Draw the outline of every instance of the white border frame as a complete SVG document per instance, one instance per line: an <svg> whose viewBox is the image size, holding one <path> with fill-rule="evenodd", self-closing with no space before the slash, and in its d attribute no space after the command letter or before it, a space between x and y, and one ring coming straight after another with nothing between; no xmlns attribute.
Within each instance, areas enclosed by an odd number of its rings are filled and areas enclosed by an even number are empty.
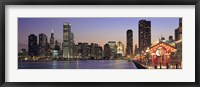
<svg viewBox="0 0 200 87"><path fill-rule="evenodd" d="M5 5L5 16L6 14L5 23L5 29L6 35L5 44L6 48L5 63L5 71L6 75L5 78L5 82L195 82L195 5L161 5L163 6L155 5L105 5L107 6L99 5L61 5L57 6L53 5L54 6L48 5L36 5L32 6L28 5ZM116 70L103 70L105 69L93 70L86 69L78 70L71 70L64 69L54 70L50 69L40 70L17 70L17 43L17 17L183 17L183 64L183 69L175 70L134 70L136 69L130 70L131 69L125 70L118 69Z"/></svg>

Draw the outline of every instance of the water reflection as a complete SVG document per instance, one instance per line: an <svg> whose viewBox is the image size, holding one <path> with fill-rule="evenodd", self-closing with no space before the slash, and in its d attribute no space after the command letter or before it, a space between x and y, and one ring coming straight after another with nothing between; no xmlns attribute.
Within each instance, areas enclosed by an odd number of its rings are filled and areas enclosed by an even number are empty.
<svg viewBox="0 0 200 87"><path fill-rule="evenodd" d="M133 62L129 62L125 60L76 60L72 61L56 61L40 62L31 62L23 61L22 63L22 61L18 63L18 68L21 69L136 69L136 67L134 63Z"/></svg>

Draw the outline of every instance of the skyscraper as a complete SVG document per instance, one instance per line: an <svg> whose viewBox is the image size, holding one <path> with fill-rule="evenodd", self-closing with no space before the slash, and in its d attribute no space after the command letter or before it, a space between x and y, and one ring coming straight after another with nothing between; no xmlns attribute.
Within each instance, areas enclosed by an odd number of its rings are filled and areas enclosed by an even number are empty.
<svg viewBox="0 0 200 87"><path fill-rule="evenodd" d="M50 41L50 48L53 49L54 47L54 34L53 29L51 34Z"/></svg>
<svg viewBox="0 0 200 87"><path fill-rule="evenodd" d="M90 46L90 56L92 59L96 59L95 50L95 46L96 48L95 44L96 45L99 46L97 44L93 43L91 43Z"/></svg>
<svg viewBox="0 0 200 87"><path fill-rule="evenodd" d="M69 50L70 54L70 58L74 58L73 53L73 49L75 45L74 40L74 35L71 31L70 33L70 49L69 47L70 51Z"/></svg>
<svg viewBox="0 0 200 87"><path fill-rule="evenodd" d="M111 52L109 44L105 44L104 47L104 58L106 59L110 59L111 53Z"/></svg>
<svg viewBox="0 0 200 87"><path fill-rule="evenodd" d="M78 55L78 44L77 46L74 42L73 44L72 49L73 50L72 54L73 58L79 58Z"/></svg>
<svg viewBox="0 0 200 87"><path fill-rule="evenodd" d="M97 45L96 47L95 45L95 54L96 58L94 59L102 59L102 47Z"/></svg>
<svg viewBox="0 0 200 87"><path fill-rule="evenodd" d="M77 45L78 49L78 57L80 58L84 58L82 57L83 55L83 43L79 42L78 43L78 47Z"/></svg>
<svg viewBox="0 0 200 87"><path fill-rule="evenodd" d="M181 39L182 39L182 18L179 18L179 26L176 30L175 28L175 41L177 41Z"/></svg>
<svg viewBox="0 0 200 87"><path fill-rule="evenodd" d="M139 27L139 34L138 32L139 36L138 39L139 37L139 50L140 52L146 50L146 48L151 46L151 21L141 20L140 20L138 25Z"/></svg>
<svg viewBox="0 0 200 87"><path fill-rule="evenodd" d="M134 55L135 57L138 53L138 48L136 43L135 45Z"/></svg>
<svg viewBox="0 0 200 87"><path fill-rule="evenodd" d="M117 46L115 41L109 41L108 44L110 48L111 54L110 58L111 56L111 60L112 59L116 58L117 54Z"/></svg>
<svg viewBox="0 0 200 87"><path fill-rule="evenodd" d="M74 38L72 37L73 35L71 33L71 24L67 22L65 22L63 26L63 57L66 58L72 58L72 47L71 49L72 43L71 45L72 40L70 40Z"/></svg>
<svg viewBox="0 0 200 87"><path fill-rule="evenodd" d="M56 39L55 44L52 51L52 58L59 58L61 49L61 45Z"/></svg>
<svg viewBox="0 0 200 87"><path fill-rule="evenodd" d="M178 28L176 29L175 30L175 41L179 40L179 28Z"/></svg>
<svg viewBox="0 0 200 87"><path fill-rule="evenodd" d="M39 51L40 57L46 57L47 55L48 44L47 41L47 35L46 35L42 33L40 33L39 36Z"/></svg>
<svg viewBox="0 0 200 87"><path fill-rule="evenodd" d="M35 34L30 34L28 37L28 56L34 57L32 56L38 56L38 49L37 40L37 36L33 35Z"/></svg>
<svg viewBox="0 0 200 87"><path fill-rule="evenodd" d="M120 58L124 56L124 46L120 40L117 45L117 52L118 58Z"/></svg>
<svg viewBox="0 0 200 87"><path fill-rule="evenodd" d="M56 40L55 43L54 50L62 51L61 50L61 43Z"/></svg>
<svg viewBox="0 0 200 87"><path fill-rule="evenodd" d="M89 54L90 52L89 48L90 48L88 44L89 43L82 43L82 58L87 59L89 58Z"/></svg>
<svg viewBox="0 0 200 87"><path fill-rule="evenodd" d="M133 55L133 32L130 28L128 31L127 29L127 39L126 37L127 41L126 39L127 43L126 54L127 57L132 57Z"/></svg>

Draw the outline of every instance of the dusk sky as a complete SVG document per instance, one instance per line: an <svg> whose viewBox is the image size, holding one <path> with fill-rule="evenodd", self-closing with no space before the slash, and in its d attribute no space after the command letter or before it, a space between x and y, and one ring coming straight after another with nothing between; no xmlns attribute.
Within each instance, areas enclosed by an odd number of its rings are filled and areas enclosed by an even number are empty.
<svg viewBox="0 0 200 87"><path fill-rule="evenodd" d="M120 41L124 44L125 50L126 48L126 32L129 28L133 30L133 46L138 45L138 24L139 20L146 19L144 20L151 21L151 40L152 44L156 42L161 36L162 35L166 39L168 40L169 35L172 35L174 40L174 31L179 25L179 19L177 18L159 18L161 17L153 18L112 18L108 17L110 18L18 18L18 50L20 50L24 48L28 50L28 37L30 34L34 34L38 37L39 37L39 33L43 33L47 35L48 37L48 42L50 42L50 35L53 29L54 33L55 39L62 43L63 41L63 23L68 21L71 25L71 30L74 34L74 40L76 44L79 42L96 43L102 46L109 41L116 41L116 42ZM134 51L134 46L133 49Z"/></svg>

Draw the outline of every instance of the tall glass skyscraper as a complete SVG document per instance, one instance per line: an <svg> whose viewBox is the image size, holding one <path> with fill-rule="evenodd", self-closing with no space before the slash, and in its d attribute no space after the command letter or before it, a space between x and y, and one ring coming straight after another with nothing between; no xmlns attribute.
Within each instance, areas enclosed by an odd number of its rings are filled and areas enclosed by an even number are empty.
<svg viewBox="0 0 200 87"><path fill-rule="evenodd" d="M138 31L139 37L138 36L139 40L139 51L142 52L140 51L145 51L147 47L150 47L151 45L151 21L141 20L140 20L138 25L139 29L139 33Z"/></svg>
<svg viewBox="0 0 200 87"><path fill-rule="evenodd" d="M111 54L111 59L112 59L116 58L117 54L117 46L115 41L108 41L108 44L110 48Z"/></svg>
<svg viewBox="0 0 200 87"><path fill-rule="evenodd" d="M33 34L30 34L28 37L28 56L34 57L32 56L38 56L38 49L37 40L37 36Z"/></svg>
<svg viewBox="0 0 200 87"><path fill-rule="evenodd" d="M42 33L40 33L39 36L39 53L41 57L43 57L47 56L48 43L47 42L47 35L46 35Z"/></svg>
<svg viewBox="0 0 200 87"><path fill-rule="evenodd" d="M127 29L127 39L126 37L127 41L126 39L127 44L126 51L126 56L128 57L132 57L133 55L133 32L130 28L128 31Z"/></svg>
<svg viewBox="0 0 200 87"><path fill-rule="evenodd" d="M73 38L74 36L72 32L71 31L71 24L67 22L65 22L63 26L63 57L65 58L69 58L67 59L72 58L74 57L72 55L73 53L72 54L73 50L72 51L74 41Z"/></svg>
<svg viewBox="0 0 200 87"><path fill-rule="evenodd" d="M51 34L50 41L50 48L53 49L55 44L53 43L55 43L54 38L54 34L53 29Z"/></svg>

